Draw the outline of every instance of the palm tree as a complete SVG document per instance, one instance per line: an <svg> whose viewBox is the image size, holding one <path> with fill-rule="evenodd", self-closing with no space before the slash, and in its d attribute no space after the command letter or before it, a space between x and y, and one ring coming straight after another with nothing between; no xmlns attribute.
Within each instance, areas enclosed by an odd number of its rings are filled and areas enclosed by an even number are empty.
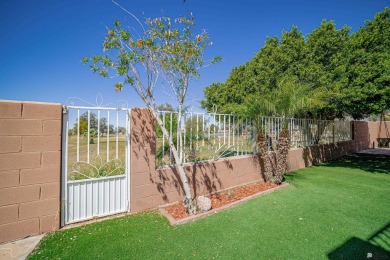
<svg viewBox="0 0 390 260"><path fill-rule="evenodd" d="M290 146L290 133L288 129L288 119L299 113L306 112L315 107L317 108L324 104L323 100L329 96L326 90L319 88L312 90L310 86L301 84L293 79L285 78L278 82L277 87L270 94L272 100L274 105L272 109L274 113L282 118L282 127L279 136L277 146L277 164L274 182L277 183L281 183L285 172L287 171L287 163L288 153Z"/></svg>
<svg viewBox="0 0 390 260"><path fill-rule="evenodd" d="M257 129L256 144L259 149L264 165L264 177L265 181L272 181L276 183L281 183L285 172L287 171L287 163L288 153L290 146L290 133L288 129L288 119L298 114L310 111L313 115L315 113L314 109L322 108L325 103L324 101L333 95L324 88L320 87L313 90L311 86L301 84L296 80L289 78L285 78L278 81L277 89L271 89L267 94L255 94L247 97L240 111L247 117L251 119L253 125ZM282 118L282 125L277 144L277 164L275 174L271 164L271 159L268 153L267 137L263 128L262 121L262 116L278 116Z"/></svg>
<svg viewBox="0 0 390 260"><path fill-rule="evenodd" d="M252 125L256 128L257 132L256 139L256 145L258 148L261 155L261 158L264 164L264 180L267 182L272 180L273 172L270 159L268 152L267 138L264 132L262 125L262 117L270 114L271 109L272 105L269 98L265 95L253 94L255 95L248 96L244 103L242 111L245 117L250 119L252 121Z"/></svg>

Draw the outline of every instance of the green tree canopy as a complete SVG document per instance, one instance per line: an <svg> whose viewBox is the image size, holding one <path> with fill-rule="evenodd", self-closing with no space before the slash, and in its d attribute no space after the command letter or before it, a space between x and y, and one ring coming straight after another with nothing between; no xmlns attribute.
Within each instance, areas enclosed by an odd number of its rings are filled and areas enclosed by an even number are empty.
<svg viewBox="0 0 390 260"><path fill-rule="evenodd" d="M309 115L325 118L341 117L346 113L351 115L355 118L360 118L372 113L378 113L384 109L390 108L390 14L390 9L386 8L376 15L372 21L368 21L356 32L350 34L350 27L344 26L339 30L333 21L322 20L320 26L304 37L295 25L290 31L283 31L281 37L268 37L264 45L250 61L233 69L225 82L212 84L205 89L205 99L201 101L202 107L212 112L216 105L219 112L228 113L241 111L247 95L267 95L277 88L278 82L287 79L292 82L297 82L301 85L310 86L308 96L312 96L312 92L327 92L331 97L328 102L319 102L312 109L317 113Z"/></svg>
<svg viewBox="0 0 390 260"><path fill-rule="evenodd" d="M354 117L359 118L365 115L373 113L377 113L390 108L390 9L386 8L383 12L377 13L372 21L366 21L365 26L363 26L349 38L347 53L347 83L342 89L342 101L340 106L342 110L346 111Z"/></svg>

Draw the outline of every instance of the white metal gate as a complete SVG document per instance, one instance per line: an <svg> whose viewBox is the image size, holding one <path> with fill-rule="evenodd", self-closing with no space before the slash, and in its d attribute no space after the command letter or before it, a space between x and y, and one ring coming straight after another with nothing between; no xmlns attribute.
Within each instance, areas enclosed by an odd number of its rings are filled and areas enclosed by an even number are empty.
<svg viewBox="0 0 390 260"><path fill-rule="evenodd" d="M62 202L61 209L62 215L61 226L103 216L129 211L129 168L129 109L102 106L97 100L97 106L64 106L63 113L62 188Z"/></svg>

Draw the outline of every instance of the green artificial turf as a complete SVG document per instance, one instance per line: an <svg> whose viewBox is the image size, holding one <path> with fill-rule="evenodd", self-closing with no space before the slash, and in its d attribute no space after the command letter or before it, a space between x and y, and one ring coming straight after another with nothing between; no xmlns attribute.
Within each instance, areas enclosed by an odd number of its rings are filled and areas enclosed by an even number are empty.
<svg viewBox="0 0 390 260"><path fill-rule="evenodd" d="M322 165L308 168L287 174L286 179L291 185L285 188L195 222L172 228L165 218L155 213L148 213L122 217L50 234L42 241L38 249L30 258L35 259L92 259L96 258L113 259L211 259L215 258L232 259L365 259L371 254L373 258L390 259L390 157L366 155L353 155Z"/></svg>

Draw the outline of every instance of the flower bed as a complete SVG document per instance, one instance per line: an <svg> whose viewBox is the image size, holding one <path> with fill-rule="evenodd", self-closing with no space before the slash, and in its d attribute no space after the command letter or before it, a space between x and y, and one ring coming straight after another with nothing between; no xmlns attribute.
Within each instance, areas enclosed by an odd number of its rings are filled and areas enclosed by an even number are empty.
<svg viewBox="0 0 390 260"><path fill-rule="evenodd" d="M246 198L259 193L265 191L281 186L276 184L263 182L264 181L261 181L239 187L234 188L217 193L208 196L212 203L212 210L219 208L224 207L235 202ZM179 220L184 219L190 217L183 203L179 203L164 208L165 212L171 216L172 216L174 220Z"/></svg>

